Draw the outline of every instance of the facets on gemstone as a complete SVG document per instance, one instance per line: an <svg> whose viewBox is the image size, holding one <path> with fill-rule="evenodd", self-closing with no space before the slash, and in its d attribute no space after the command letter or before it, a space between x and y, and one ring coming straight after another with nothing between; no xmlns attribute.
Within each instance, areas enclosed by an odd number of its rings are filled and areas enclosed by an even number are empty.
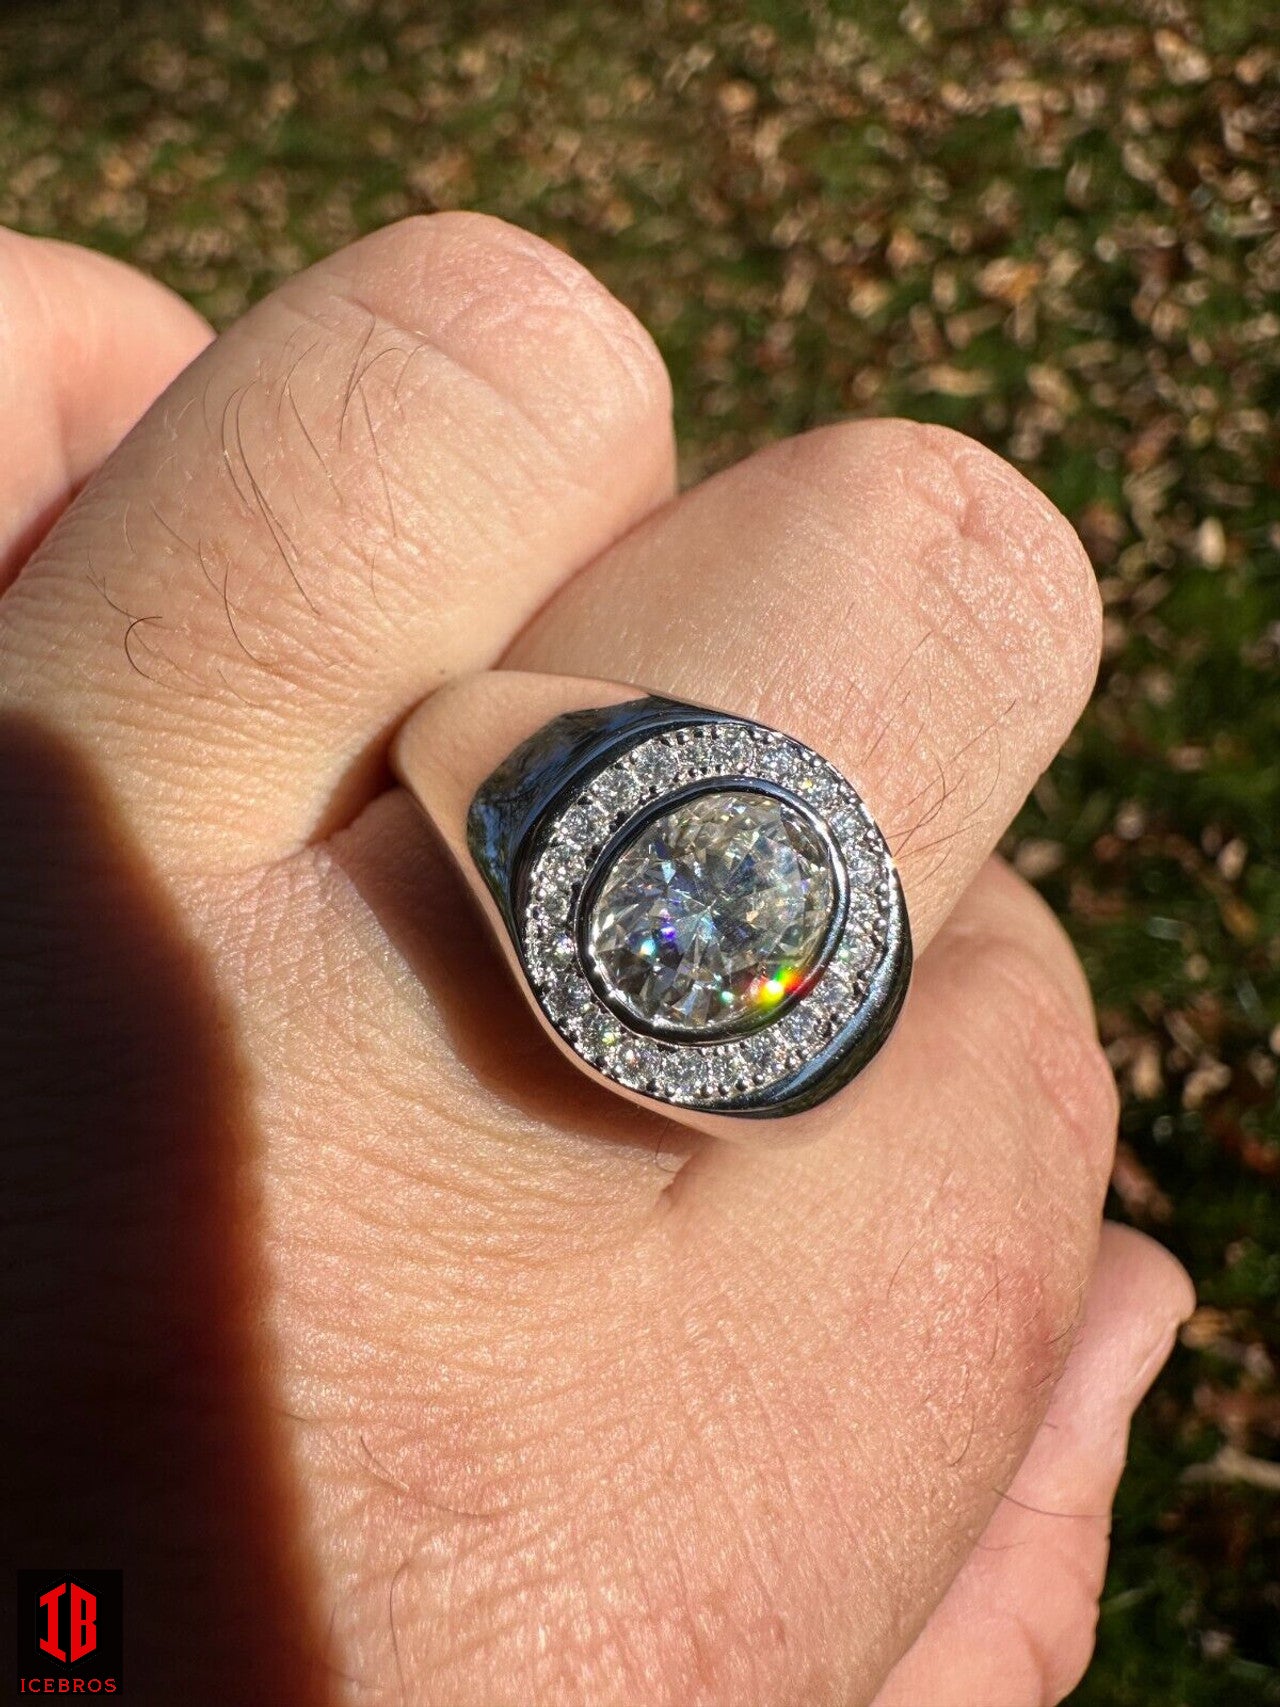
<svg viewBox="0 0 1280 1707"><path fill-rule="evenodd" d="M754 1024L781 1006L811 971L827 937L837 900L836 880L825 843L802 812L766 793L737 789L703 793L651 822L619 855L600 886L585 927L590 962L616 1005L637 1019L674 1034L706 1037Z"/></svg>
<svg viewBox="0 0 1280 1707"><path fill-rule="evenodd" d="M888 941L892 867L882 839L850 785L824 761L776 733L726 723L655 735L621 756L561 810L554 837L534 865L524 919L526 972L551 1022L582 1058L618 1081L671 1102L703 1106L782 1082L857 1011ZM685 783L702 784L706 794L762 793L772 784L804 800L798 814L807 829L809 812L821 821L849 898L832 958L817 981L803 976L798 959L785 978L766 978L758 1003L716 1001L702 1026L657 1012L650 1021L641 1006L619 996L586 937L589 920L580 920L578 936L568 934L584 872L598 859L609 833L644 804Z"/></svg>

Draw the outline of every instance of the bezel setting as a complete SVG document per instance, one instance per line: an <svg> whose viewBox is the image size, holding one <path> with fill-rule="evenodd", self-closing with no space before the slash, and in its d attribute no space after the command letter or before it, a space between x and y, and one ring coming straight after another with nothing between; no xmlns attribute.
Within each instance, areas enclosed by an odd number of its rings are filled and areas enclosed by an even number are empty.
<svg viewBox="0 0 1280 1707"><path fill-rule="evenodd" d="M629 1028L674 1042L702 1047L725 1036L749 1034L773 1023L815 984L836 945L843 922L848 889L843 859L826 824L796 795L762 777L713 777L700 780L657 797L627 817L596 856L576 900L576 944L578 960L599 997ZM700 1027L697 1035L691 1035L689 1028L660 1018L646 1019L610 987L608 974L590 942L590 923L598 893L607 882L618 859L654 822L698 800L727 793L759 795L777 800L799 817L821 845L832 881L834 903L817 953L811 958L797 984L772 1007L728 1015L723 1021Z"/></svg>
<svg viewBox="0 0 1280 1707"><path fill-rule="evenodd" d="M565 714L523 745L477 792L468 819L468 845L495 898L532 997L557 1038L590 1069L630 1092L677 1108L756 1118L790 1114L822 1101L859 1072L888 1035L905 995L911 964L910 934L900 882L885 840L855 788L834 766L794 737L741 718L652 696L595 712ZM645 1023L613 1001L584 940L590 899L621 850L652 819L686 799L721 790L772 793L800 812L821 838L831 859L838 899L824 944L794 996L734 1032L694 1037Z"/></svg>

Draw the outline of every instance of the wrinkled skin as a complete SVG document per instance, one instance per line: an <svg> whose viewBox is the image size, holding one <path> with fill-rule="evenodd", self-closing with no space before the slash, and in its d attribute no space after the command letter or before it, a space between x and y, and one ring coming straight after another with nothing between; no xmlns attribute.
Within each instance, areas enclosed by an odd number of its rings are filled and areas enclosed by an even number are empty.
<svg viewBox="0 0 1280 1707"><path fill-rule="evenodd" d="M131 1685L141 1700L405 1703L1025 1707L1060 1699L1086 1665L1128 1419L1191 1303L1182 1271L1138 1234L1099 1226L1116 1111L1081 972L1056 921L989 852L1078 716L1096 670L1100 615L1091 571L1069 526L1012 469L957 434L901 422L854 422L803 435L674 498L668 379L648 335L596 282L557 250L494 220L450 213L389 228L299 276L217 340L162 290L111 262L11 236L0 239L0 406L14 453L0 469L1 908L7 964L1 1037L18 1260L6 1311L23 1462L21 1557L126 1567ZM505 975L448 860L385 764L388 739L421 699L459 673L498 666L636 682L788 727L855 777L898 853L920 958L910 1004L874 1076L820 1142L781 1150L706 1141L588 1084L546 1044Z"/></svg>

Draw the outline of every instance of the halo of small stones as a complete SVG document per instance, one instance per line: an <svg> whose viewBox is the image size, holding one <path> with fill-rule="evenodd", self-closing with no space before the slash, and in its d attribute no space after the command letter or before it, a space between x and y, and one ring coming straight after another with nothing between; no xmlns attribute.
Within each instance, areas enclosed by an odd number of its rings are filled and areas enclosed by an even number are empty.
<svg viewBox="0 0 1280 1707"><path fill-rule="evenodd" d="M892 862L881 833L852 786L825 760L789 736L760 727L725 721L693 725L648 736L600 771L542 832L542 845L532 866L523 921L524 958L531 986L553 1026L585 1061L616 1083L679 1106L714 1107L749 1098L789 1078L856 1015L889 942ZM758 778L786 789L824 821L846 868L848 900L841 933L815 986L766 1026L748 1035L714 1043L679 1044L634 1032L603 1004L580 967L573 927L581 887L612 836L636 811L691 783L739 782Z"/></svg>

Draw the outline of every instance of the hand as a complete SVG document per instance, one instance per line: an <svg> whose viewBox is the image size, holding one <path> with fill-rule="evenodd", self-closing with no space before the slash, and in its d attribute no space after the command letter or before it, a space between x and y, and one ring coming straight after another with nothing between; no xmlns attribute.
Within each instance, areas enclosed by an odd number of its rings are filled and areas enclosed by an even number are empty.
<svg viewBox="0 0 1280 1707"><path fill-rule="evenodd" d="M1068 525L998 458L950 432L898 422L841 424L774 447L677 499L663 364L631 316L559 251L488 218L445 214L382 231L288 283L182 371L35 550L36 540L127 424L205 342L205 330L158 287L81 252L5 238L0 277L13 352L0 407L23 461L0 468L4 725L0 753L6 976L0 1032L19 1258L7 1319L29 1466L20 1498L24 1556L125 1567L130 1669L141 1700L402 1703L851 1703L1012 1707L1061 1698L1085 1666L1128 1419L1191 1303L1182 1271L1146 1239L1099 1223L1116 1111L1081 972L1054 918L989 852L1075 719L1094 679L1100 618L1090 569ZM386 774L387 740L418 701L458 673L498 666L636 682L775 722L828 754L858 781L898 854L920 959L907 1014L840 1133L802 1150L707 1144L585 1082L537 1032L418 812Z"/></svg>

